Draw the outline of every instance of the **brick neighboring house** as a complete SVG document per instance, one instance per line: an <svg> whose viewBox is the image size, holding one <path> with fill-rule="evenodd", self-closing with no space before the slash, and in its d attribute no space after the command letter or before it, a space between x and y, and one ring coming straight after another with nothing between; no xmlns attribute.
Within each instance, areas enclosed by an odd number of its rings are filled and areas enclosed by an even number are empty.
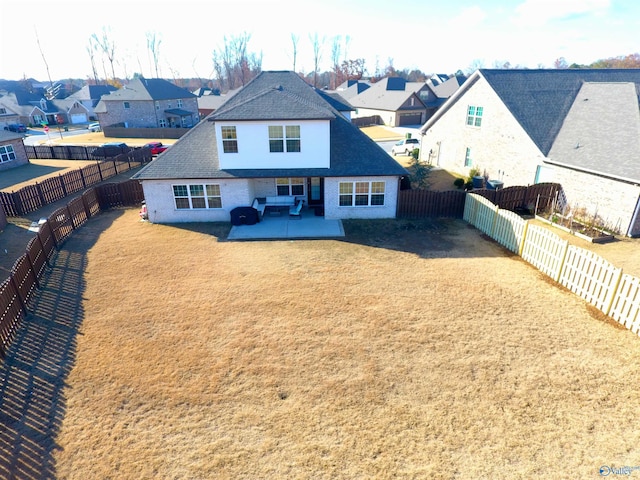
<svg viewBox="0 0 640 480"><path fill-rule="evenodd" d="M230 211L239 206L249 206L258 198L273 196L294 196L330 219L363 218L395 218L400 180L409 173L385 151L349 121L350 106L340 99L310 86L293 71L263 71L220 107L134 176L142 184L150 221L159 223L230 221Z"/></svg>
<svg viewBox="0 0 640 480"><path fill-rule="evenodd" d="M575 214L582 210L598 221L628 236L640 236L640 106L638 95L640 88L640 69L495 70L481 69L474 73L420 130L422 135L420 155L422 161L465 176L475 167L488 178L502 181L505 186L526 185L534 183L555 182L562 185L567 205Z"/></svg>
<svg viewBox="0 0 640 480"><path fill-rule="evenodd" d="M8 131L0 130L0 171L6 170L30 163L29 162L23 140L23 135L21 134Z"/></svg>
<svg viewBox="0 0 640 480"><path fill-rule="evenodd" d="M138 78L132 81L118 90L107 95L103 95L94 110L103 129L112 126L117 126L129 128L192 128L199 120L197 96L185 89L177 86L167 80Z"/></svg>

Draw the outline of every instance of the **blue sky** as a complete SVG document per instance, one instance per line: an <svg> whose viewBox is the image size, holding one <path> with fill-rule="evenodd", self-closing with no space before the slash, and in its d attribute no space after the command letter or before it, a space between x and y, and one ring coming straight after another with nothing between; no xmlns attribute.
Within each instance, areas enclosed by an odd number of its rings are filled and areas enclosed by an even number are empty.
<svg viewBox="0 0 640 480"><path fill-rule="evenodd" d="M123 77L139 72L153 78L146 44L148 32L155 32L161 43L159 50L161 76L213 76L212 52L222 47L225 39L245 33L250 35L248 51L262 54L262 67L266 70L288 70L293 68L293 34L298 38L297 70L307 72L313 69L311 36L317 34L322 43L322 70L329 68L334 40L338 36L342 59L364 58L369 74L392 63L396 69L416 68L428 73L452 73L458 70L468 71L475 66L490 68L503 63L530 68L552 67L555 59L563 57L570 63L590 63L598 59L639 53L640 2L636 0L438 0L321 0L184 0L164 1L141 0L97 2L84 0L10 1L0 3L0 78L19 79L25 76L47 81L46 59L52 79L92 77L92 70L87 49L91 35L106 32L115 44L116 75Z"/></svg>

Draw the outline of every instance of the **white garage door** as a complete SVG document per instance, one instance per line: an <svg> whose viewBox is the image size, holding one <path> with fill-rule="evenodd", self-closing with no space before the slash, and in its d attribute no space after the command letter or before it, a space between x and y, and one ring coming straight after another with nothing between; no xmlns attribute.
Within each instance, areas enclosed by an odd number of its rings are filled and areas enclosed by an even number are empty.
<svg viewBox="0 0 640 480"><path fill-rule="evenodd" d="M71 117L71 123L74 124L84 123L88 122L86 114L72 114Z"/></svg>

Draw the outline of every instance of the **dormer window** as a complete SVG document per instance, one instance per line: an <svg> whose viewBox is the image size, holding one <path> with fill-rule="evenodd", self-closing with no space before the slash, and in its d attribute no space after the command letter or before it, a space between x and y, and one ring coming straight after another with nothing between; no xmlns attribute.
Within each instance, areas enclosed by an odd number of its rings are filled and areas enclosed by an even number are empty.
<svg viewBox="0 0 640 480"><path fill-rule="evenodd" d="M40 100L40 104L41 110L45 111L49 110L47 108L47 102L44 98Z"/></svg>

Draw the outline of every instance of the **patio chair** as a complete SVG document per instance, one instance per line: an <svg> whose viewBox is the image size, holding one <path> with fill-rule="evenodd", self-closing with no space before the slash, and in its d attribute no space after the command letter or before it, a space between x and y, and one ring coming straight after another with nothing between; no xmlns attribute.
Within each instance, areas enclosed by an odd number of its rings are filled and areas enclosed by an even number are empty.
<svg viewBox="0 0 640 480"><path fill-rule="evenodd" d="M295 206L289 208L289 217L295 219L301 219L301 211L303 204L303 200L298 200Z"/></svg>

